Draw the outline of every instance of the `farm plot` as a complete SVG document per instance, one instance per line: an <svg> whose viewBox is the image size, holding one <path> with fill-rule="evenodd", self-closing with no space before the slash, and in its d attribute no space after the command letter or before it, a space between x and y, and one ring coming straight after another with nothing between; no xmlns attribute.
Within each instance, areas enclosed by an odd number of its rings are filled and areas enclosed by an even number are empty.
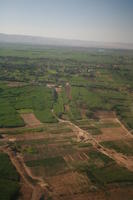
<svg viewBox="0 0 133 200"><path fill-rule="evenodd" d="M2 91L0 97L0 127L3 128L8 128L21 127L25 125L24 121L26 122L27 126L31 127L32 126L37 126L40 124L40 120L43 123L52 123L57 122L51 111L54 101L53 94L53 90L45 87L39 86L34 86L36 87L30 86L23 86L21 87L7 87L3 90L0 91ZM21 114L22 118L20 116Z"/></svg>
<svg viewBox="0 0 133 200"><path fill-rule="evenodd" d="M47 180L48 184L52 187L52 198L54 195L57 200L60 196L64 195L67 197L74 194L88 191L89 180L86 175L74 171L76 163L81 162L87 162L88 157L86 152L86 155L83 149L82 151L83 146L78 144L75 139L76 137L75 133L70 129L70 133L68 130L69 126L61 125L60 130L58 124L50 126L49 130L39 133L30 133L28 139L28 133L22 134L22 138L20 137L21 135L16 135L16 144L20 149L23 156L25 162L34 176L41 177L45 180ZM73 163L68 160L71 156L73 160ZM84 184L84 188L83 185L81 185Z"/></svg>
<svg viewBox="0 0 133 200"><path fill-rule="evenodd" d="M34 132L29 132L27 131L26 133L22 133L14 135L9 135L8 138L11 139L16 139L14 140L19 142L21 141L24 142L34 140L45 139L46 137L44 133L36 132L38 131Z"/></svg>
<svg viewBox="0 0 133 200"><path fill-rule="evenodd" d="M103 195L105 198L105 194L108 187L114 188L116 183L119 186L121 183L125 185L132 184L133 182L133 173L115 163L115 161L110 158L97 150L99 149L88 142L90 141L84 142L85 141L79 142L77 140L77 136L76 129L73 129L69 123L65 123L62 119L62 122L50 124L43 124L41 132L34 131L29 133L27 132L16 135L15 147L22 156L26 165L31 172L32 175L39 178L42 178L42 180L47 182L51 197L53 200L82 199L88 199L94 197L94 195L101 191L101 188L104 188L102 196ZM93 126L102 132L97 135L91 133L94 138L103 135L102 129L120 129L121 125L115 122L106 122L95 119L90 120L88 119L83 120L76 122L78 126L83 128L88 126L89 128ZM124 131L123 126L122 129ZM113 172L115 175L114 177Z"/></svg>
<svg viewBox="0 0 133 200"><path fill-rule="evenodd" d="M58 156L54 157L48 157L44 159L36 160L32 161L34 160L28 161L26 162L27 166L32 167L30 168L34 167L39 166L44 166L45 170L45 174L46 172L47 176L57 174L60 172L60 173L64 172L67 168L67 166L65 161L61 156Z"/></svg>
<svg viewBox="0 0 133 200"><path fill-rule="evenodd" d="M63 143L57 144L55 140L48 139L46 140L34 140L34 144L33 141L28 141L28 143L21 144L21 152L23 153L24 159L25 161L32 160L44 159L48 157L59 156L63 157L67 154L74 152L74 147L68 143Z"/></svg>
<svg viewBox="0 0 133 200"><path fill-rule="evenodd" d="M92 182L99 183L97 184L104 185L112 183L133 183L133 173L124 168L120 167L117 165L113 164L112 166L99 168L91 167L90 168L88 171L88 176L91 177Z"/></svg>
<svg viewBox="0 0 133 200"><path fill-rule="evenodd" d="M102 124L99 126L101 133L101 134L95 136L95 138L98 142L107 141L124 140L133 138L132 137L132 136L121 123L117 118L114 112L104 112L100 111L95 114L96 115L97 115L100 120L100 124Z"/></svg>
<svg viewBox="0 0 133 200"><path fill-rule="evenodd" d="M72 165L76 163L74 162L86 162L87 163L89 159L88 154L87 156L86 152L81 152L77 151L76 153L70 154L65 155L64 158L67 163Z"/></svg>
<svg viewBox="0 0 133 200"><path fill-rule="evenodd" d="M87 193L89 188L91 187L91 183L86 175L86 174L78 172L74 170L77 163L86 161L87 163L87 157L82 153L77 153L76 155L76 151L75 149L75 153L65 152L66 157L61 156L49 157L39 160L39 159L28 161L26 163L30 168L32 172L35 176L43 177L51 187L51 193L52 199L62 199L67 198L71 199L72 196L72 199L75 195L79 194ZM52 155L52 150L56 151L56 147L53 147L51 152L50 152L49 156ZM62 149L60 149L60 150L61 151L56 154L58 155L58 153L63 154ZM71 162L67 159L68 157L72 159Z"/></svg>
<svg viewBox="0 0 133 200"><path fill-rule="evenodd" d="M40 121L37 119L33 113L28 113L26 114L21 114L21 116L28 127L32 127L41 125Z"/></svg>
<svg viewBox="0 0 133 200"><path fill-rule="evenodd" d="M48 180L48 182L52 187L53 188L52 193L53 199L57 200L58 199L72 199L77 195L79 196L80 194L87 193L88 191L88 189L91 185L88 178L84 175L77 172L66 172L68 173L61 174L57 176L50 177Z"/></svg>
<svg viewBox="0 0 133 200"><path fill-rule="evenodd" d="M109 118L109 120L103 121L105 120L95 119L88 119L78 120L75 122L76 124L77 125L82 129L86 131L88 131L88 133L92 134L90 135L101 137L103 133L102 130L103 130L107 128L107 131L109 128L109 130L113 128L114 130L121 127L120 123L117 120L116 122L116 118L112 119L114 118ZM102 119L104 119L103 117Z"/></svg>
<svg viewBox="0 0 133 200"><path fill-rule="evenodd" d="M105 188L109 186L111 184L113 184L118 183L116 184L124 183L126 186L126 183L128 183L132 184L133 182L133 172L130 171L123 167L116 164L114 160L113 160L107 156L99 152L95 149L92 149L92 150L88 152L89 160L88 159L88 164L85 168L85 165L79 165L78 169L86 173L88 177L94 185L98 187L102 187L104 186Z"/></svg>
<svg viewBox="0 0 133 200"><path fill-rule="evenodd" d="M102 134L100 135L98 135L95 137L99 142L106 141L118 140L122 139L123 140L133 138L129 135L127 135L126 131L121 127L117 128L102 128L101 130Z"/></svg>
<svg viewBox="0 0 133 200"><path fill-rule="evenodd" d="M47 145L44 141L44 144L39 141L35 143L31 140L31 146L37 148L38 152L33 155L27 156L25 154L25 162L35 176L42 177L50 185L51 189L51 195L54 200L61 199L73 199L77 197L77 195L80 200L80 196L85 199L87 193L91 192L96 189L97 191L103 184L107 185L110 184L109 180L111 176L112 178L112 183L124 181L126 175L130 176L133 173L128 173L123 170L123 175L120 176L118 175L115 180L112 176L112 172L113 170L119 171L119 169L117 170L117 164L115 169L110 168L114 165L114 161L101 153L100 153L89 144L77 143L74 139L71 143L69 139L69 144L65 140L60 143L59 139L62 135L61 133L55 134L50 133L55 138L48 138L51 139L47 141ZM102 177L105 171L110 173L106 180L102 182ZM132 183L132 178L126 180ZM99 175L99 180L97 177L97 173L101 173ZM67 133L67 137L70 135Z"/></svg>
<svg viewBox="0 0 133 200"><path fill-rule="evenodd" d="M76 141L76 134L68 127L63 125L62 124L60 128L59 125L53 124L54 125L49 125L49 127L48 128L46 124L42 129L44 129L40 132L34 132L34 131L30 133L27 132L22 134L22 133L15 135L10 136L10 134L8 137L10 141L13 140L15 141L16 145L19 149L24 155L24 158L26 155L26 159L27 161L28 154L32 154L28 156L31 158L36 156L33 154L37 154L37 155L39 159L42 157L48 157L55 154L56 155L58 154L59 156L65 154L65 152L72 152L73 150L72 140ZM32 152L33 148L37 150Z"/></svg>
<svg viewBox="0 0 133 200"><path fill-rule="evenodd" d="M18 81L14 82L16 81L9 81L11 82L7 82L9 88L10 87L21 87L27 84L28 83L20 82L16 82Z"/></svg>
<svg viewBox="0 0 133 200"><path fill-rule="evenodd" d="M108 111L97 111L95 114L95 116L103 120L110 119L114 119L116 116L114 112Z"/></svg>
<svg viewBox="0 0 133 200"><path fill-rule="evenodd" d="M126 140L109 141L106 141L101 143L102 145L110 149L113 149L119 153L121 153L127 156L132 156L133 158L133 139L128 139Z"/></svg>

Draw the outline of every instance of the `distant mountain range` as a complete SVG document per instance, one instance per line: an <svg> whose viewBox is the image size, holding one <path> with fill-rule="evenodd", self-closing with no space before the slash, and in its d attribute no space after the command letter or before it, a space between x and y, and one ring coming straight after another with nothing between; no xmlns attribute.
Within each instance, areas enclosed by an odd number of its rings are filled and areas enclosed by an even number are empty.
<svg viewBox="0 0 133 200"><path fill-rule="evenodd" d="M93 42L88 41L78 40L60 39L55 38L41 37L36 36L20 35L12 35L0 33L0 43L16 43L25 44L40 45L44 45L61 46L79 47L85 47L92 48L90 47L97 48L105 48L122 49L133 49L133 44L125 43L121 43L97 42L91 41Z"/></svg>

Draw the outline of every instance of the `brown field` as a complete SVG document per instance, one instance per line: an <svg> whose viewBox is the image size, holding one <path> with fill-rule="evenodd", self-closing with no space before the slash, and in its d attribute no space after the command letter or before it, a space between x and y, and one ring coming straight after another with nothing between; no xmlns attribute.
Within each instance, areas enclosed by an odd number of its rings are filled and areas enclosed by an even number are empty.
<svg viewBox="0 0 133 200"><path fill-rule="evenodd" d="M99 190L94 192L93 190L93 192L89 192L85 194L80 194L80 195L78 194L70 197L69 199L72 200L127 200L127 192L128 194L128 199L131 200L132 200L133 194L132 186L131 186L124 188L121 187L121 188L117 186L113 187L111 187L106 189L105 191L103 190L99 191ZM67 198L63 198L60 200L67 200Z"/></svg>
<svg viewBox="0 0 133 200"><path fill-rule="evenodd" d="M23 82L19 82L13 81L12 82L8 82L8 87L21 87L27 84Z"/></svg>
<svg viewBox="0 0 133 200"><path fill-rule="evenodd" d="M36 133L30 133L18 134L14 136L9 136L10 139L15 138L16 141L20 141L35 140L40 139L44 139L47 137L43 134L45 133L40 133L34 132Z"/></svg>
<svg viewBox="0 0 133 200"><path fill-rule="evenodd" d="M106 141L113 141L122 139L122 140L131 138L131 136L127 135L126 131L121 127L116 127L114 128L101 128L102 134L98 135L95 137L99 142Z"/></svg>
<svg viewBox="0 0 133 200"><path fill-rule="evenodd" d="M74 199L72 198L76 195L79 195L87 192L89 187L91 186L91 183L89 183L89 179L84 175L80 174L76 172L67 172L67 173L56 176L50 177L48 180L49 185L51 185L52 189L52 190L51 194L54 200L63 199Z"/></svg>
<svg viewBox="0 0 133 200"><path fill-rule="evenodd" d="M62 87L55 87L55 89L58 94L61 93L62 89Z"/></svg>
<svg viewBox="0 0 133 200"><path fill-rule="evenodd" d="M95 137L95 138L98 142L107 141L124 140L133 138L133 136L131 134L118 119L115 113L113 112L111 112L99 111L95 113L95 117L96 115L99 119L100 123L106 126L106 124L110 123L110 127L104 127L99 130L101 130L101 134L100 134L96 136ZM113 125L118 125L118 127L113 127Z"/></svg>
<svg viewBox="0 0 133 200"><path fill-rule="evenodd" d="M68 166L71 162L71 164L77 162L86 162L87 161L88 163L89 158L87 154L84 152L80 152L78 151L72 154L68 154L64 156L64 160L68 163Z"/></svg>
<svg viewBox="0 0 133 200"><path fill-rule="evenodd" d="M82 118L86 118L86 114L87 110L85 108L81 108L80 111Z"/></svg>
<svg viewBox="0 0 133 200"><path fill-rule="evenodd" d="M21 114L21 116L27 125L28 127L32 127L41 125L41 122L37 119L33 113L30 113L26 114Z"/></svg>
<svg viewBox="0 0 133 200"><path fill-rule="evenodd" d="M69 105L64 105L65 111L65 112L69 112L70 110L70 109Z"/></svg>
<svg viewBox="0 0 133 200"><path fill-rule="evenodd" d="M66 83L65 90L66 90L66 94L69 100L70 99L71 100L72 99L71 92L71 87L69 83Z"/></svg>
<svg viewBox="0 0 133 200"><path fill-rule="evenodd" d="M101 119L105 119L116 118L116 116L114 112L106 111L97 111L95 114L95 116Z"/></svg>

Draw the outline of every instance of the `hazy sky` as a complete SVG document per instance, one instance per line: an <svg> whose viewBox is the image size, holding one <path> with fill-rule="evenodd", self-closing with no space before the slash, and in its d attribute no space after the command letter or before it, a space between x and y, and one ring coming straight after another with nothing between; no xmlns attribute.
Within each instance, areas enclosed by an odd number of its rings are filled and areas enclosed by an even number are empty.
<svg viewBox="0 0 133 200"><path fill-rule="evenodd" d="M64 38L77 39L93 41L123 42L133 42L133 0L0 0L0 33L19 34L23 34L43 36L49 37Z"/></svg>

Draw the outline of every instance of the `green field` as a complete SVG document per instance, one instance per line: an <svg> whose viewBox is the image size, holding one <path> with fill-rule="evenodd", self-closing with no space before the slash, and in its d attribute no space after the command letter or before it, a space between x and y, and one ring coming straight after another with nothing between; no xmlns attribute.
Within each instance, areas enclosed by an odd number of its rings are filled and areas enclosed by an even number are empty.
<svg viewBox="0 0 133 200"><path fill-rule="evenodd" d="M0 198L3 200L7 200L16 199L18 195L19 191L19 176L16 171L15 169L11 163L11 162L6 154L2 153L0 153Z"/></svg>
<svg viewBox="0 0 133 200"><path fill-rule="evenodd" d="M89 170L87 172L88 176L91 178L92 182L94 182L100 184L102 186L113 183L128 183L133 184L133 173L124 168L120 167L117 167L119 166L113 164L112 166L100 168L97 168L93 166L89 168Z"/></svg>
<svg viewBox="0 0 133 200"><path fill-rule="evenodd" d="M46 176L51 175L49 176L57 174L62 171L64 172L67 167L65 160L60 156L60 157L58 156L56 157L49 157L44 159L31 161L27 161L27 166L32 167L40 166L44 166L45 170L45 173L48 175Z"/></svg>
<svg viewBox="0 0 133 200"><path fill-rule="evenodd" d="M9 45L10 46L4 45L0 48L0 127L11 127L24 126L24 122L20 116L20 113L32 111L41 122L55 122L57 121L51 112L52 108L58 116L64 115L65 118L73 120L73 121L92 116L96 110L114 110L128 128L132 130L133 112L132 93L133 79L132 81L133 71L132 66L133 62L132 58L133 52L126 50L105 50L99 53L98 49L82 49L84 50L65 48L49 48L29 46ZM61 85L63 90L58 95L54 88L47 88L47 84L53 84L57 86ZM65 86L66 82L69 82L71 86L71 100L66 96ZM10 83L18 82L22 84L21 86L11 87ZM65 105L69 105L69 110L65 110ZM82 109L86 110L84 116L82 114ZM5 61L7 57L9 61Z"/></svg>
<svg viewBox="0 0 133 200"><path fill-rule="evenodd" d="M133 154L133 147L132 149L133 145L133 140L128 141L128 140L126 141L112 141L102 142L101 144L106 147L110 149L114 149L115 150L119 153L122 153L128 156L132 156Z"/></svg>

